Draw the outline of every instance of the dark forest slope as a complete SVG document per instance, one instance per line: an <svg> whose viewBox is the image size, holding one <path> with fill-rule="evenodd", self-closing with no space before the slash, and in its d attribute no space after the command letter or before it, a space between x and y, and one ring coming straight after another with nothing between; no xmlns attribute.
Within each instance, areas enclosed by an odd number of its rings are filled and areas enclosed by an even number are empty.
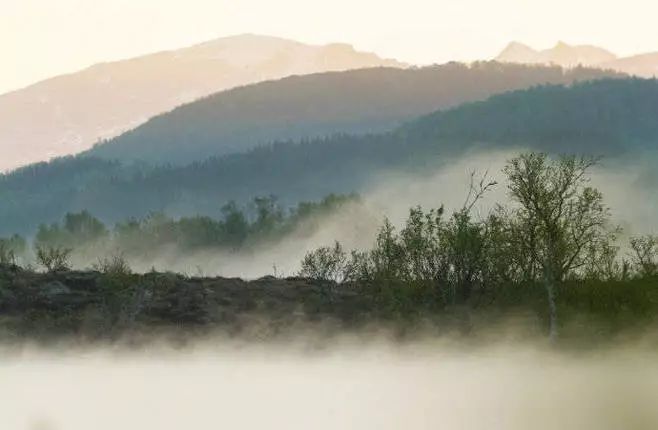
<svg viewBox="0 0 658 430"><path fill-rule="evenodd" d="M96 146L88 154L107 159L140 160L157 164L166 163L181 165L215 156L244 151L272 141L322 137L336 133L356 134L388 131L420 115L472 101L482 100L494 94L541 84L562 84L614 75L614 73L587 69L576 69L565 71L558 67L516 65L491 62L468 65L456 63L416 69L378 68L298 76L246 86L223 92L183 106L154 118L145 124L110 141Z"/></svg>

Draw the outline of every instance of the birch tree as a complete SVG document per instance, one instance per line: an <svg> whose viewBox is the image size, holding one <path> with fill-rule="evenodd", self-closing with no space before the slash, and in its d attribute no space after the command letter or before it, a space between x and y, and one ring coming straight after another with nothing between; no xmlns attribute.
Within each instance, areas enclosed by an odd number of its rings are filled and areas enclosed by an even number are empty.
<svg viewBox="0 0 658 430"><path fill-rule="evenodd" d="M551 159L544 153L529 153L518 156L509 161L504 171L509 181L508 185L509 195L518 205L517 216L522 226L521 232L522 238L533 242L527 247L540 270L540 274L548 297L551 340L555 340L558 334L558 320L556 300L557 285L579 270L587 263L587 247L597 247L610 242L611 236L607 228L610 216L608 207L604 205L602 194L596 189L589 185L588 171L597 163L597 159L583 157L567 156Z"/></svg>

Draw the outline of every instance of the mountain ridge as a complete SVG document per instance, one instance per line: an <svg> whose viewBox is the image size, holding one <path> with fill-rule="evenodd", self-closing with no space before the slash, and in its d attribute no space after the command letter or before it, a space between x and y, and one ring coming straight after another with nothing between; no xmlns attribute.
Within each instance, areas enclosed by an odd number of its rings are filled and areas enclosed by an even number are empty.
<svg viewBox="0 0 658 430"><path fill-rule="evenodd" d="M534 64L555 64L564 67L573 67L578 65L587 66L593 66L599 64L616 60L617 56L611 52L599 47L592 45L570 45L562 41L558 41L553 47L542 50L537 50L520 42L514 41L509 43L495 59L495 61Z"/></svg>
<svg viewBox="0 0 658 430"><path fill-rule="evenodd" d="M383 66L400 68L408 66L395 60L381 58L374 54L357 51L345 44L309 45L286 39L248 34L219 39L174 50L167 50L127 59L96 64L79 71L49 78L24 88L0 95L0 115L4 120L0 125L0 149L4 156L0 162L0 171L51 158L76 153L88 149L98 140L115 136L144 122L153 116L209 94L238 86L292 75Z"/></svg>
<svg viewBox="0 0 658 430"><path fill-rule="evenodd" d="M242 152L268 142L319 138L337 133L363 134L381 132L393 129L406 121L435 110L453 107L465 102L484 99L496 93L549 83L562 83L613 76L609 73L585 69L565 71L555 66L528 66L481 62L468 65L457 63L406 69L378 68L297 76L245 86L214 94L155 117L138 127L116 138L94 147L84 154L123 161L137 160L152 163L169 163L180 165L234 152Z"/></svg>
<svg viewBox="0 0 658 430"><path fill-rule="evenodd" d="M579 65L611 70L630 75L647 78L658 76L658 52L652 52L620 57L605 49L594 45L570 45L559 40L554 47L542 50L538 50L517 41L512 41L495 57L496 61L507 63L532 64L554 64L569 68Z"/></svg>

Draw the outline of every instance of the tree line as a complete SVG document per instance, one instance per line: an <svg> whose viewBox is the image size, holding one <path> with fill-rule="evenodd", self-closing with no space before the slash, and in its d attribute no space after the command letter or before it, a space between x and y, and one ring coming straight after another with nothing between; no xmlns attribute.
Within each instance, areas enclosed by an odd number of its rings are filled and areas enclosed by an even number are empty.
<svg viewBox="0 0 658 430"><path fill-rule="evenodd" d="M620 228L612 224L610 210L605 204L602 193L589 184L588 172L598 161L592 158L571 156L552 158L543 153L526 153L509 160L504 170L510 204L499 204L484 217L476 217L472 212L476 204L496 183L484 179L471 181L471 190L462 208L447 216L443 207L426 211L419 207L412 208L404 226L399 231L386 219L382 225L372 248L364 251L354 250L348 253L340 243L310 251L301 263L301 276L366 288L393 301L407 300L410 295L419 294L426 299L430 297L447 305L470 302L476 295L505 286L543 285L547 299L551 338L556 338L558 330L557 290L565 282L579 280L613 281L655 277L658 273L658 238L653 236L635 237L630 240L628 256L621 253L618 239Z"/></svg>
<svg viewBox="0 0 658 430"><path fill-rule="evenodd" d="M67 269L69 257L77 255L102 255L121 256L127 259L157 254L162 247L173 246L181 252L218 249L236 251L265 241L279 239L299 228L315 229L321 222L322 216L330 214L345 205L359 201L358 195L336 195L332 194L319 201L302 202L290 209L285 209L274 196L257 197L248 205L239 206L234 201L224 205L218 218L203 216L184 217L176 219L159 211L140 219L131 218L109 227L87 210L66 214L61 222L40 225L31 244L19 234L0 239L0 264L13 264L31 261L33 257L48 270Z"/></svg>

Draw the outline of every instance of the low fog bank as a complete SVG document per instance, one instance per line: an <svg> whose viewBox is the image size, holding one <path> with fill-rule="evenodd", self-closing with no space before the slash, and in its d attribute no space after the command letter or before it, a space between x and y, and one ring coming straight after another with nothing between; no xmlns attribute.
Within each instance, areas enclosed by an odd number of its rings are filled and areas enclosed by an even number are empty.
<svg viewBox="0 0 658 430"><path fill-rule="evenodd" d="M268 275L281 276L295 276L300 268L300 262L307 252L338 241L347 249L370 249L385 216L396 226L402 226L411 208L419 205L425 208L444 206L449 213L460 208L469 192L471 173L477 181L486 173L488 178L502 182L501 170L506 160L514 156L513 152L492 152L490 153L474 154L447 162L435 172L402 173L398 172L385 173L374 178L361 194L360 201L346 204L332 214L313 219L302 225L282 240L252 245L246 250L238 252L214 250L186 253L173 246L157 250L151 255L141 258L131 257L129 263L133 270L142 273L152 270L177 272L195 276L220 276L253 279ZM486 195L477 209L484 215L496 202L505 200L505 190L502 184ZM77 268L85 268L93 264L98 256L85 255L73 262Z"/></svg>
<svg viewBox="0 0 658 430"><path fill-rule="evenodd" d="M444 162L443 167L432 173L426 171L414 173L392 172L375 177L362 194L361 202L348 204L332 215L322 218L317 227L310 229L304 225L281 241L257 245L246 252L236 253L215 251L186 254L174 248L161 249L157 252L158 258L130 261L135 270L142 272L152 269L175 271L195 275L238 277L252 279L266 275L293 276L298 272L300 261L308 251L340 241L346 249L366 249L371 247L384 217L388 217L394 225L401 226L408 215L410 207L419 205L425 208L445 206L447 214L462 207L469 191L471 175L476 182L485 177L498 183L475 207L476 215L485 216L496 203L506 203L508 199L503 168L508 160L524 150L516 149L508 151L488 151L469 154L460 158ZM622 242L630 235L656 232L658 228L658 199L655 193L655 184L643 179L651 165L650 161L657 158L653 153L644 157L631 159L603 160L592 172L592 184L603 192L606 203L610 206L614 222L623 227Z"/></svg>
<svg viewBox="0 0 658 430"><path fill-rule="evenodd" d="M300 262L308 251L327 244L333 244L336 239L342 242L348 249L364 247L370 245L384 216L365 202L347 203L338 211L330 215L311 220L308 224L304 224L281 240L252 245L243 251L217 250L200 251L188 253L182 252L174 246L157 250L156 257L130 259L129 263L132 269L138 272L147 272L153 268L159 271L170 271L187 274L191 276L213 276L236 277L247 279L253 279L268 275L272 275L280 277L295 276L299 270ZM83 268L89 261L77 265Z"/></svg>
<svg viewBox="0 0 658 430"><path fill-rule="evenodd" d="M444 167L437 169L436 173L415 174L386 174L374 179L369 189L364 193L366 201L378 212L389 217L396 225L401 225L406 218L410 207L419 205L425 208L437 207L444 204L448 214L462 207L469 191L471 175L476 183L485 178L498 183L484 197L474 210L484 217L497 203L508 204L507 185L503 170L508 160L523 152L531 152L523 148L503 151L484 151L468 154L462 157L446 162ZM658 176L651 174L658 159L658 152L646 152L640 156L615 158L601 158L598 164L590 172L591 184L603 193L605 202L611 209L613 221L621 225L628 234L644 234L658 231L658 197L656 193Z"/></svg>
<svg viewBox="0 0 658 430"><path fill-rule="evenodd" d="M0 358L0 397L2 401L2 428L9 430L124 430L235 429L437 429L580 429L658 429L658 413L654 400L658 392L658 363L654 354L630 350L609 351L595 355L564 355L517 345L488 349L463 350L428 342L400 345L372 340L366 345L355 346L350 342L316 353L288 345L254 347L198 345L183 352L157 348L137 353L91 350L61 353L27 350Z"/></svg>

